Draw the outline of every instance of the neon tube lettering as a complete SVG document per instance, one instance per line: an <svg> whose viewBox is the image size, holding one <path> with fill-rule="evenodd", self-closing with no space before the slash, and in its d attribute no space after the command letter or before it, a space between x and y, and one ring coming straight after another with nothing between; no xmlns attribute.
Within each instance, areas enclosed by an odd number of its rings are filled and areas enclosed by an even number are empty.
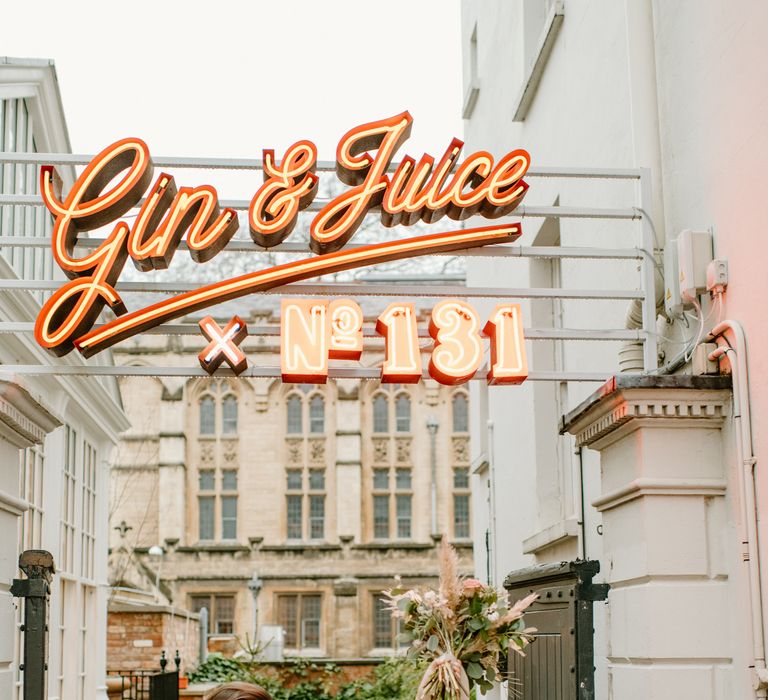
<svg viewBox="0 0 768 700"><path fill-rule="evenodd" d="M490 338L491 359L488 374L488 383L492 385L517 384L521 383L528 377L528 372L521 311L519 304L503 304L496 306L483 330L484 334Z"/></svg>
<svg viewBox="0 0 768 700"><path fill-rule="evenodd" d="M376 331L385 338L385 359L382 366L381 377L381 383L401 383L406 384L417 383L422 375L422 365L418 337L418 333L414 303L392 303L378 318L376 324Z"/></svg>
<svg viewBox="0 0 768 700"><path fill-rule="evenodd" d="M293 383L325 383L328 375L328 339L330 334L327 301L303 300L283 300L281 306L281 374L284 382Z"/></svg>
<svg viewBox="0 0 768 700"><path fill-rule="evenodd" d="M430 336L435 340L435 346L431 355L428 369L430 376L441 384L453 385L465 382L472 378L479 368L483 358L483 347L479 333L480 329L480 320L474 308L467 303L457 300L447 300L439 303L433 308L429 325Z"/></svg>

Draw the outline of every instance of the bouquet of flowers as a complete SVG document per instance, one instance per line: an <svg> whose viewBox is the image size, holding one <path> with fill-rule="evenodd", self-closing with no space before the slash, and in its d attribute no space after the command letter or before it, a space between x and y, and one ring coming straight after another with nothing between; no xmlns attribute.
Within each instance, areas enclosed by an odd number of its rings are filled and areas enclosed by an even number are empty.
<svg viewBox="0 0 768 700"><path fill-rule="evenodd" d="M427 591L392 589L384 594L393 616L402 620L403 635L411 642L408 654L430 662L419 686L416 700L469 700L470 687L477 685L484 692L492 688L494 682L500 679L499 665L510 649L522 655L536 629L523 627L523 612L538 598L534 593L509 607L506 594L473 578L461 578L458 573L458 558L454 549L443 539L440 556L440 582L438 591Z"/></svg>

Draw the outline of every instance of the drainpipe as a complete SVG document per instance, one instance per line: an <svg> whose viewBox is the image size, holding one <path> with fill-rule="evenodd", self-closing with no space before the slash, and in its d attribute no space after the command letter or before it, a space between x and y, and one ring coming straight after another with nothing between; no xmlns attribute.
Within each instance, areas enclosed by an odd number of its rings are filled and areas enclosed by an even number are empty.
<svg viewBox="0 0 768 700"><path fill-rule="evenodd" d="M709 337L719 345L709 356L709 360L716 361L727 355L730 363L732 379L734 410L734 421L737 433L736 445L740 468L740 486L742 490L743 529L742 538L744 547L743 558L747 566L749 585L749 598L751 617L751 631L753 650L753 686L756 698L768 698L768 673L766 667L760 556L758 545L758 514L756 504L755 474L756 460L753 450L746 342L744 331L740 323L732 320L726 320L716 325ZM724 336L726 332L731 332L735 346Z"/></svg>

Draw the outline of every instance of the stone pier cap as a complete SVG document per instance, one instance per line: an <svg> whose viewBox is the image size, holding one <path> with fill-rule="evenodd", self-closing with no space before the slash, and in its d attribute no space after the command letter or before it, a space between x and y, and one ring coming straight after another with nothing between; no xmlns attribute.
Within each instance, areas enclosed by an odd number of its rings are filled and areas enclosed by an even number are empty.
<svg viewBox="0 0 768 700"><path fill-rule="evenodd" d="M560 418L559 434L569 433L575 436L577 445L598 448L603 439L616 432L631 421L647 419L666 419L679 425L691 420L700 423L702 419L720 423L723 419L727 392L731 389L731 375L639 375L621 374L614 376L571 411Z"/></svg>

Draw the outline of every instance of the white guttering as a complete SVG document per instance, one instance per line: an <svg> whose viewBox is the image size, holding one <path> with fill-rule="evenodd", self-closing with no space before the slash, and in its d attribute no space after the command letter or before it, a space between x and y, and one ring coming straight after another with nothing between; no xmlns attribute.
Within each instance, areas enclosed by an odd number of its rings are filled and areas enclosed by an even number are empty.
<svg viewBox="0 0 768 700"><path fill-rule="evenodd" d="M748 570L754 671L753 684L756 698L768 698L768 672L766 668L760 557L758 545L758 517L755 492L755 471L756 459L753 451L747 353L745 334L740 322L726 319L712 329L710 336L719 346L708 356L713 362L727 355L731 366L734 406L734 420L737 432L737 451L740 467L740 485L742 489L743 529L742 538L745 549L743 555ZM724 336L727 331L732 334L735 346Z"/></svg>

